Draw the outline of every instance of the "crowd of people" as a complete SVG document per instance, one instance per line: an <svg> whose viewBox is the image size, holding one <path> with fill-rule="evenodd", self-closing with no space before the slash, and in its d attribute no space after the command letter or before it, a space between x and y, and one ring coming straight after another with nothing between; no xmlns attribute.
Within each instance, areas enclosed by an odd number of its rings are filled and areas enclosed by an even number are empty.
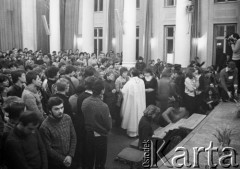
<svg viewBox="0 0 240 169"><path fill-rule="evenodd" d="M238 70L235 63L231 61L218 73L213 65L204 69L200 67L205 63L199 63L198 58L191 62L188 68L183 68L177 64L169 64L157 59L156 63L152 59L148 64L144 63L143 58L139 56L135 67L128 69L122 66L122 59L121 54L116 54L112 51L106 54L100 53L98 57L96 54L80 53L77 49L74 53L72 50L49 54L43 54L41 50L34 52L26 48L23 50L15 48L5 52L0 52L0 64L1 68L0 81L0 93L1 111L0 121L1 151L1 165L11 169L48 169L80 168L87 169L104 169L107 156L107 149L108 135L112 127L123 127L129 137L139 137L140 142L139 146L141 149L141 142L146 139L150 139L153 135L152 122L163 127L170 123L174 123L182 118L187 118L194 113L207 114L221 101L235 101L237 95L238 83Z"/></svg>

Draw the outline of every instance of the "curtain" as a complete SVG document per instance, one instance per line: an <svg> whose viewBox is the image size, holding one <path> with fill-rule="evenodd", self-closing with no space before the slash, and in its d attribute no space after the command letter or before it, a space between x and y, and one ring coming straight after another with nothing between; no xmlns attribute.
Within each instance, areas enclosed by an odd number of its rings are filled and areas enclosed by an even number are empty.
<svg viewBox="0 0 240 169"><path fill-rule="evenodd" d="M114 48L113 44L112 43L112 39L115 38L115 0L109 0L108 18L108 50L113 50Z"/></svg>
<svg viewBox="0 0 240 169"><path fill-rule="evenodd" d="M67 0L65 6L65 16L64 35L63 48L66 49L71 49L75 50L76 48L77 47L74 39L76 39L76 37L78 34L78 30L79 12L79 6L80 0Z"/></svg>
<svg viewBox="0 0 240 169"><path fill-rule="evenodd" d="M60 0L60 20L61 44L61 48L64 50L71 49L75 50L76 49L76 45L75 41L76 37L78 34L79 10L79 6L80 0Z"/></svg>
<svg viewBox="0 0 240 169"><path fill-rule="evenodd" d="M144 24L144 28L143 43L143 49L144 61L148 66L148 63L151 58L151 45L152 29L152 17L153 5L152 0L149 0L145 3L147 3L145 10Z"/></svg>
<svg viewBox="0 0 240 169"><path fill-rule="evenodd" d="M60 42L61 40L60 46L62 50L66 49L64 47L64 42L65 38L64 40L65 36L64 37L65 33L65 13L66 1L68 0L60 0ZM73 0L69 0L67 1L71 1Z"/></svg>
<svg viewBox="0 0 240 169"><path fill-rule="evenodd" d="M0 46L0 50L6 51L15 47L18 48L22 48L22 30L21 11L21 1L19 0L0 0Z"/></svg>
<svg viewBox="0 0 240 169"><path fill-rule="evenodd" d="M115 6L118 7L115 11L115 17L116 17L115 21L115 25L116 25L114 29L115 29L116 46L116 53L122 53L123 41L123 16L124 4L124 0L118 1L120 0L116 1L115 2Z"/></svg>
<svg viewBox="0 0 240 169"><path fill-rule="evenodd" d="M197 52L198 48L197 39L199 36L200 29L199 26L200 18L199 11L200 13L199 6L200 8L199 2L200 4L199 0L193 0L192 3L192 4L194 7L194 9L192 15L192 19L191 23L192 21L191 32L191 60L192 60L197 56Z"/></svg>
<svg viewBox="0 0 240 169"><path fill-rule="evenodd" d="M46 33L43 22L42 17L43 14L44 16L45 14L48 25L49 25L49 0L37 0L36 2L36 6L37 16L36 14L37 20L37 49L39 50L41 49L43 53L49 53L50 49L49 48L49 37Z"/></svg>

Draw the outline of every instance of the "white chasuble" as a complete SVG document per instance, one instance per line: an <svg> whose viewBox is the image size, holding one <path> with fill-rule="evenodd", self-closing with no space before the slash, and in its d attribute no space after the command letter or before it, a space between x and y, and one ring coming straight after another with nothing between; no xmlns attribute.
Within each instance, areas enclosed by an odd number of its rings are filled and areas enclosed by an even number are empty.
<svg viewBox="0 0 240 169"><path fill-rule="evenodd" d="M137 77L133 77L126 83L121 91L122 91L123 97L123 101L121 109L122 121L122 128L127 130L127 134L131 137L134 137L138 135L138 125L140 120L143 115L143 113L146 108L146 106L145 85L143 80Z"/></svg>

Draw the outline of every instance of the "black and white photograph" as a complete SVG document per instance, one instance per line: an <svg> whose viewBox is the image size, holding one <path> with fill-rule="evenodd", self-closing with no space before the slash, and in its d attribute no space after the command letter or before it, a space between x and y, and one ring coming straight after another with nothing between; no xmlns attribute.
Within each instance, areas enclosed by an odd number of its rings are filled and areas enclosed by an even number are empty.
<svg viewBox="0 0 240 169"><path fill-rule="evenodd" d="M0 0L0 169L169 169L196 169L222 169L227 168L240 169L240 0Z"/></svg>

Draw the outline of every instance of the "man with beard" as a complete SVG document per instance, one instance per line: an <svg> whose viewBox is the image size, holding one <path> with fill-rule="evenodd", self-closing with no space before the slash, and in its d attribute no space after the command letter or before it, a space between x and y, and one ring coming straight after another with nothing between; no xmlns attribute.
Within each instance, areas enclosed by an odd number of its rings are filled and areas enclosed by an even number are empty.
<svg viewBox="0 0 240 169"><path fill-rule="evenodd" d="M73 169L74 167L72 160L74 156L77 142L75 130L71 119L69 115L63 113L64 111L64 107L63 102L60 98L56 97L51 97L48 102L49 116L45 119L40 128L40 131L47 150L49 163L48 168L53 169L64 169L69 168Z"/></svg>

